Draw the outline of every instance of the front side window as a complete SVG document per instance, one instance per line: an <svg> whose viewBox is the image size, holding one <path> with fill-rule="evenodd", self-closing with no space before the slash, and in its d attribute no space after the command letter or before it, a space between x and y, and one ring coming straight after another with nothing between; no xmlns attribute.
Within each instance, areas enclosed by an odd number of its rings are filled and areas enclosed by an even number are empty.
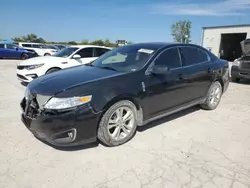
<svg viewBox="0 0 250 188"><path fill-rule="evenodd" d="M182 56L183 64L187 66L192 65L193 65L205 62L209 60L209 58L208 54L204 51L200 49L193 47L181 47L180 50Z"/></svg>
<svg viewBox="0 0 250 188"><path fill-rule="evenodd" d="M81 58L88 58L93 57L93 48L84 48L80 50L75 54L77 54L81 56Z"/></svg>
<svg viewBox="0 0 250 188"><path fill-rule="evenodd" d="M72 54L77 50L80 48L70 47L66 47L68 48L65 48L59 51L52 55L52 56L59 57L65 57L63 58L68 57Z"/></svg>
<svg viewBox="0 0 250 188"><path fill-rule="evenodd" d="M101 48L95 48L95 57L99 57L109 51L111 51L109 49Z"/></svg>
<svg viewBox="0 0 250 188"><path fill-rule="evenodd" d="M144 67L151 56L154 52L154 50L152 49L144 48L137 46L121 46L123 47L118 47L112 50L107 52L100 57L92 63L92 66L103 68L107 68L116 70L122 72L131 72L139 70Z"/></svg>
<svg viewBox="0 0 250 188"><path fill-rule="evenodd" d="M6 44L7 49L15 49L17 47L12 44Z"/></svg>
<svg viewBox="0 0 250 188"><path fill-rule="evenodd" d="M181 63L179 53L177 48L170 48L172 49L168 49L164 51L159 55L155 61L154 60L155 65L166 66L170 68L170 69L177 68L181 66Z"/></svg>

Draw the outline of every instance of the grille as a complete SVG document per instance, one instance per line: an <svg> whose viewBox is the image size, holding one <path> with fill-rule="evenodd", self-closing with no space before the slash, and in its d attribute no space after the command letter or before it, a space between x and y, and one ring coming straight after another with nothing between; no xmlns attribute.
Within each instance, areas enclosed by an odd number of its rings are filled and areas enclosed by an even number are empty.
<svg viewBox="0 0 250 188"><path fill-rule="evenodd" d="M27 118L28 117L32 119L35 119L37 116L39 112L39 106L37 102L36 98L34 94L29 94L28 98L26 100L25 97L21 103L21 106L24 112L24 114Z"/></svg>
<svg viewBox="0 0 250 188"><path fill-rule="evenodd" d="M21 79L26 80L28 79L23 76L19 74L17 74L17 78L18 77Z"/></svg>
<svg viewBox="0 0 250 188"><path fill-rule="evenodd" d="M245 69L249 69L250 71L250 61L242 61L241 63L241 67L239 68Z"/></svg>

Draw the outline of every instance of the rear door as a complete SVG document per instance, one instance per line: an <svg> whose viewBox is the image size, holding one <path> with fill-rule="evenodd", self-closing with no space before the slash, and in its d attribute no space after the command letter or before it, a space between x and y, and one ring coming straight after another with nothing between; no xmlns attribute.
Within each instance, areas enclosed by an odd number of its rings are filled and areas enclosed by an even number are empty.
<svg viewBox="0 0 250 188"><path fill-rule="evenodd" d="M214 70L212 68L212 63L209 56L207 52L199 48L191 46L186 46L182 47L179 47L183 64L183 78L185 79L187 88L185 90L188 101L189 102L199 99L205 96L213 80L213 74Z"/></svg>

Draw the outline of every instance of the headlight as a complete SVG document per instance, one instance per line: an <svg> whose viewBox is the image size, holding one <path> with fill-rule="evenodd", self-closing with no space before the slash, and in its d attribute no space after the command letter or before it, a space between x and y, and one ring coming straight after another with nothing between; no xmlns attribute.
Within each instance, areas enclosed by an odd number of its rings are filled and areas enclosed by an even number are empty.
<svg viewBox="0 0 250 188"><path fill-rule="evenodd" d="M26 68L27 70L31 70L36 69L43 66L45 64L39 64L35 65L31 65Z"/></svg>
<svg viewBox="0 0 250 188"><path fill-rule="evenodd" d="M44 108L49 109L63 109L75 107L86 103L90 102L92 98L92 95L88 95L88 96L79 97L65 98L58 98L54 97L49 100L44 106Z"/></svg>
<svg viewBox="0 0 250 188"><path fill-rule="evenodd" d="M239 66L240 62L237 58L236 61L235 59L232 65L237 66Z"/></svg>

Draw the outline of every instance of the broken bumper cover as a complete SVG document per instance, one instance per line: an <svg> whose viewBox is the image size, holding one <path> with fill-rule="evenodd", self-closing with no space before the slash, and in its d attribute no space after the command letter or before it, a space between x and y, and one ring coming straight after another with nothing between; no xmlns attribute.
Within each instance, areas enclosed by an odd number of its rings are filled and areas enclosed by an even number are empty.
<svg viewBox="0 0 250 188"><path fill-rule="evenodd" d="M54 146L73 146L85 144L97 141L97 135L96 137L97 130L100 114L95 113L89 105L83 105L72 110L65 112L45 112L47 111L42 112L35 118L31 118L26 115L24 110L21 115L21 119L27 128L31 131L33 135L39 139L48 143Z"/></svg>

